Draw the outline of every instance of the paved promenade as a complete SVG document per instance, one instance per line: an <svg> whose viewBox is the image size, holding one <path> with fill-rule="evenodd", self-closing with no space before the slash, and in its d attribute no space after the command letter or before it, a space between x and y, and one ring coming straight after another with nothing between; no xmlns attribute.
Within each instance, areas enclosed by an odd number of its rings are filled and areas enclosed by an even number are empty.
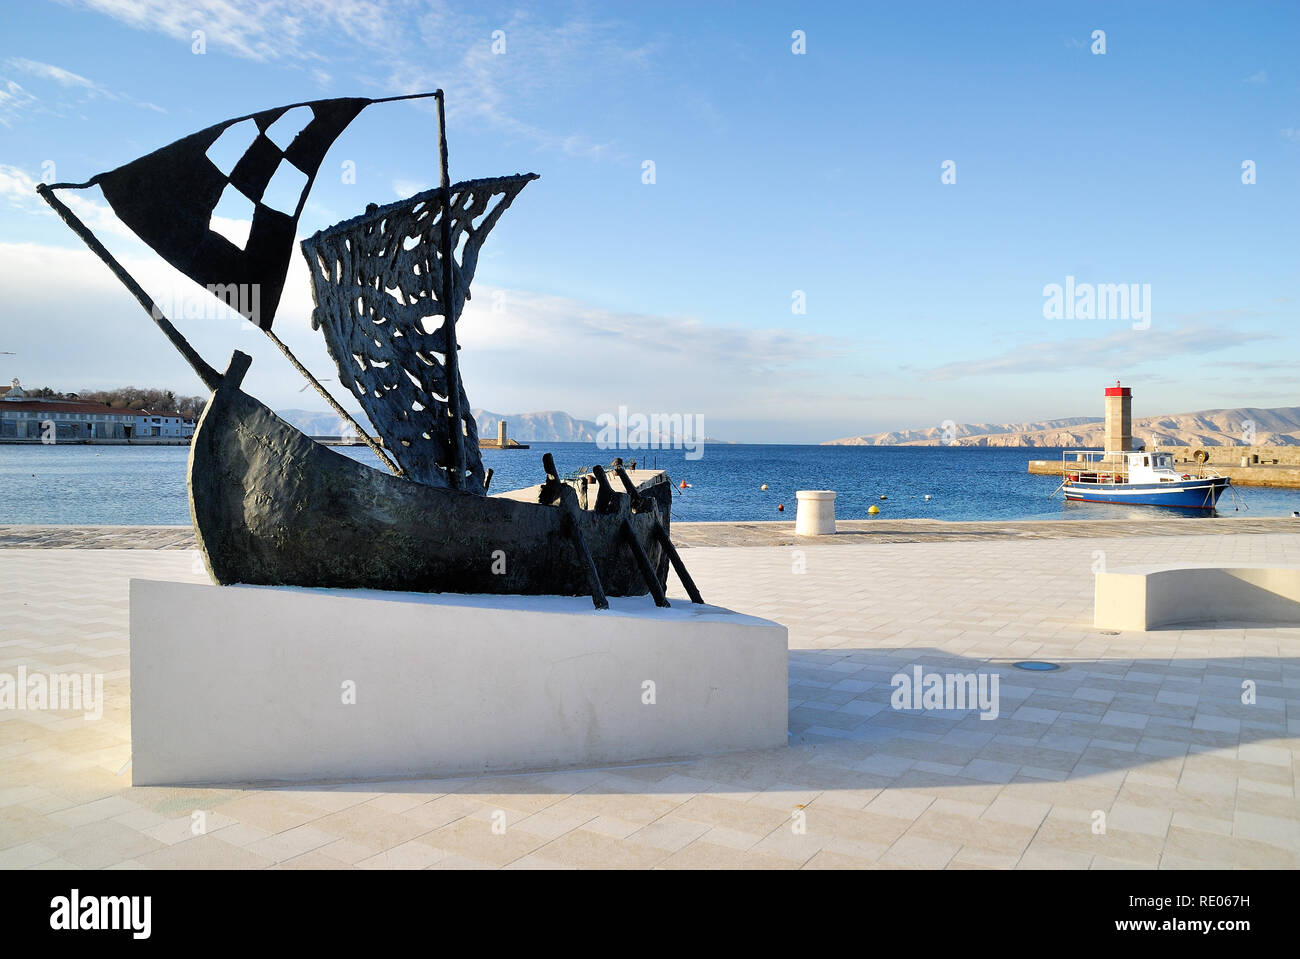
<svg viewBox="0 0 1300 959"><path fill-rule="evenodd" d="M137 788L130 786L127 583L133 576L203 582L186 529L74 530L0 528L0 551L0 673L90 671L104 674L106 706L99 721L66 712L0 710L0 868L108 867L368 868L699 867L792 868L1171 868L1300 866L1300 628L1233 627L1108 634L1091 627L1093 568L1157 561L1300 563L1300 529L1284 520L1138 523L946 524L955 535L932 535L923 520L910 535L893 520L824 541L780 546L790 524L676 524L674 535L697 544L685 556L707 601L779 621L790 628L790 747L640 767L389 783L339 783L289 788ZM928 671L998 674L1000 714L986 721L973 711L898 711L890 707L891 677L919 666ZM1031 674L1010 665L1027 657L1062 664L1057 672ZM491 827L504 814L504 836Z"/></svg>

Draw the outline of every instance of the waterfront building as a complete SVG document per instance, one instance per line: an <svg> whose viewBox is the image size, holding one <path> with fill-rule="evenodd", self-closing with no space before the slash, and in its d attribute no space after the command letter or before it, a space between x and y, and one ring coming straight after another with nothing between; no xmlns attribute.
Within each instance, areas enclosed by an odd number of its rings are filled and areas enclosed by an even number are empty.
<svg viewBox="0 0 1300 959"><path fill-rule="evenodd" d="M141 410L136 412L137 418L136 436L147 437L186 438L192 437L196 427L196 418L173 411L161 411Z"/></svg>
<svg viewBox="0 0 1300 959"><path fill-rule="evenodd" d="M139 437L187 438L193 435L196 419L178 412L122 409L85 401L29 396L15 378L11 386L0 391L0 440L63 441L126 440Z"/></svg>
<svg viewBox="0 0 1300 959"><path fill-rule="evenodd" d="M7 395L0 403L0 440L11 439L40 440L47 437L51 441L128 439L136 434L137 411L116 409L100 404L39 398L10 399Z"/></svg>

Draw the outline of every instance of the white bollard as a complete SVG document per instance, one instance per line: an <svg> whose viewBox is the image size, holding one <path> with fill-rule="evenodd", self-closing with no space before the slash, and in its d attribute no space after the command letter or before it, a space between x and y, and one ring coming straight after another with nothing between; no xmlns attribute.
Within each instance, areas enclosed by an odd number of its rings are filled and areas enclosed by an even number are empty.
<svg viewBox="0 0 1300 959"><path fill-rule="evenodd" d="M801 490L796 492L797 504L796 526L795 535L830 535L836 532L835 526L834 503L836 492L832 490Z"/></svg>

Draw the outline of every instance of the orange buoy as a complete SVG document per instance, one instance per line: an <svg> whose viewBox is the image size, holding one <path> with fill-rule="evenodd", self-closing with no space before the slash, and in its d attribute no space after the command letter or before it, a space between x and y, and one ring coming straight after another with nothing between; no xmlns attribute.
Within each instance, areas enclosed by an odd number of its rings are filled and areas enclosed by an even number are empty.
<svg viewBox="0 0 1300 959"><path fill-rule="evenodd" d="M684 479L679 484L679 489L685 490L684 489L688 488L688 485Z"/></svg>
<svg viewBox="0 0 1300 959"><path fill-rule="evenodd" d="M784 505L779 503L777 508L779 512L783 512L784 510Z"/></svg>

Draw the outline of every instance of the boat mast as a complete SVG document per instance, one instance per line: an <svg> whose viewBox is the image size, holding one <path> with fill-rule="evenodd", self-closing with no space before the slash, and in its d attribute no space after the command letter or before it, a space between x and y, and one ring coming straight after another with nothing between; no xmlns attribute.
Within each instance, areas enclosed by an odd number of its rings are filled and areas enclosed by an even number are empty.
<svg viewBox="0 0 1300 959"><path fill-rule="evenodd" d="M394 476L405 476L404 471L398 466L379 442L374 438L342 407L319 381L298 359L289 348L270 328L261 330L292 364L296 371L310 383L340 418L342 422L346 422Z"/></svg>
<svg viewBox="0 0 1300 959"><path fill-rule="evenodd" d="M441 237L442 283L441 297L443 306L446 347L446 375L448 386L448 409L452 424L453 446L452 453L454 470L451 485L453 489L463 489L466 470L464 443L464 427L460 401L461 385L457 353L455 297L454 254L451 244L451 195L445 122L444 92L439 88L434 94L437 109L440 180L442 199Z"/></svg>

